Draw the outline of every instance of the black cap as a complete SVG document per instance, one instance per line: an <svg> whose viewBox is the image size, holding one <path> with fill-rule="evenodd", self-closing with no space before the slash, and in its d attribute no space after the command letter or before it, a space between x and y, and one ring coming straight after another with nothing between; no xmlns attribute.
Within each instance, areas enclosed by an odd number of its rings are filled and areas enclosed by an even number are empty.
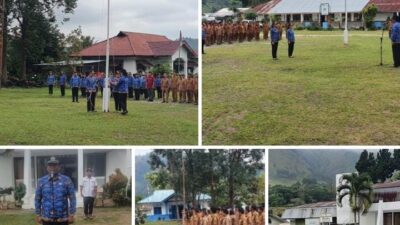
<svg viewBox="0 0 400 225"><path fill-rule="evenodd" d="M59 162L53 155L47 163L47 165L52 164L59 164Z"/></svg>

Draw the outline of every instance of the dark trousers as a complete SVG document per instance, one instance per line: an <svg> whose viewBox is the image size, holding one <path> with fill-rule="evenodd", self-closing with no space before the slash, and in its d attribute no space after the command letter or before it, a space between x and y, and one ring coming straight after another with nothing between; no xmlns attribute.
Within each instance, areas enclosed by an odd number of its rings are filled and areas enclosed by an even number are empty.
<svg viewBox="0 0 400 225"><path fill-rule="evenodd" d="M72 87L72 102L76 102L74 101L78 102L78 100L79 88L77 87Z"/></svg>
<svg viewBox="0 0 400 225"><path fill-rule="evenodd" d="M85 87L81 87L80 89L81 91L81 95L82 97L86 97L86 88Z"/></svg>
<svg viewBox="0 0 400 225"><path fill-rule="evenodd" d="M205 54L204 48L205 44L205 39L202 39L202 54Z"/></svg>
<svg viewBox="0 0 400 225"><path fill-rule="evenodd" d="M65 85L60 85L61 95L61 96L65 96Z"/></svg>
<svg viewBox="0 0 400 225"><path fill-rule="evenodd" d="M142 89L142 93L144 94L144 99L147 99L148 98L148 94L147 89Z"/></svg>
<svg viewBox="0 0 400 225"><path fill-rule="evenodd" d="M134 89L135 96L135 100L140 100L140 89Z"/></svg>
<svg viewBox="0 0 400 225"><path fill-rule="evenodd" d="M278 46L279 42L273 42L275 43L271 43L272 47L272 56L275 60L277 58L277 54Z"/></svg>
<svg viewBox="0 0 400 225"><path fill-rule="evenodd" d="M395 43L393 44L392 45L392 49L393 55L394 65L395 67L399 67L400 65L400 43Z"/></svg>
<svg viewBox="0 0 400 225"><path fill-rule="evenodd" d="M49 94L52 95L53 93L53 85L48 85L49 90Z"/></svg>
<svg viewBox="0 0 400 225"><path fill-rule="evenodd" d="M156 88L157 92L157 98L160 99L162 98L162 92L161 87L158 87Z"/></svg>
<svg viewBox="0 0 400 225"><path fill-rule="evenodd" d="M288 45L288 56L291 57L292 57L294 50L294 45L295 43L294 42L290 42Z"/></svg>
<svg viewBox="0 0 400 225"><path fill-rule="evenodd" d="M66 222L44 222L43 220L42 225L68 225L68 224L67 220Z"/></svg>
<svg viewBox="0 0 400 225"><path fill-rule="evenodd" d="M133 87L128 87L129 98L133 98Z"/></svg>
<svg viewBox="0 0 400 225"><path fill-rule="evenodd" d="M129 94L125 93L118 93L119 97L119 103L120 107L124 113L125 112L127 111L127 95Z"/></svg>
<svg viewBox="0 0 400 225"><path fill-rule="evenodd" d="M93 211L94 203L94 199L95 201L94 197L84 197L84 212L85 216L92 215Z"/></svg>
<svg viewBox="0 0 400 225"><path fill-rule="evenodd" d="M120 96L118 92L112 92L115 104L115 110L117 111L121 111L120 98L119 98Z"/></svg>
<svg viewBox="0 0 400 225"><path fill-rule="evenodd" d="M148 97L148 101L153 101L154 99L154 89L152 88L148 88L150 89L147 89L149 99Z"/></svg>
<svg viewBox="0 0 400 225"><path fill-rule="evenodd" d="M103 96L103 87L98 87L100 88L101 96L102 98Z"/></svg>
<svg viewBox="0 0 400 225"><path fill-rule="evenodd" d="M96 92L87 92L86 97L87 95L87 110L88 112L93 111L95 111L95 104L96 96Z"/></svg>

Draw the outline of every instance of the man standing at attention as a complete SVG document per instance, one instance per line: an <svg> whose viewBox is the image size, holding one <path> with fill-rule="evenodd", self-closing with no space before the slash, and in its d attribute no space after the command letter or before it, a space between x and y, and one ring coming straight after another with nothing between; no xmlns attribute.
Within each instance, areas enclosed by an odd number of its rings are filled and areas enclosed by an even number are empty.
<svg viewBox="0 0 400 225"><path fill-rule="evenodd" d="M86 175L83 179L83 183L80 187L80 193L84 200L84 209L85 219L93 219L93 213L94 201L96 197L97 193L97 184L96 179L92 176L93 172L91 168L87 168L86 171Z"/></svg>

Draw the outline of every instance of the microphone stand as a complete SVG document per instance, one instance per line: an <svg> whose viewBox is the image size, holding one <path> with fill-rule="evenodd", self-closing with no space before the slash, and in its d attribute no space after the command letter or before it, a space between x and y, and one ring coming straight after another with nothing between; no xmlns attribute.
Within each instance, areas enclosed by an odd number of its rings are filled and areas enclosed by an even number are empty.
<svg viewBox="0 0 400 225"><path fill-rule="evenodd" d="M383 66L383 42L384 30L384 26L382 29L382 34L380 38L380 66Z"/></svg>

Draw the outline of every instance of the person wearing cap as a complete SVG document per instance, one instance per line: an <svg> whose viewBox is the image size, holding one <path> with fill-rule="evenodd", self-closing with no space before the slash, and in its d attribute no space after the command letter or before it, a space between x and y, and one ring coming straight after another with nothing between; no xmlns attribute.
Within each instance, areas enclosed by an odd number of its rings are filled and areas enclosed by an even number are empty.
<svg viewBox="0 0 400 225"><path fill-rule="evenodd" d="M286 37L288 41L288 57L291 58L293 57L293 54L295 42L295 36L294 32L292 28L292 26L289 22L288 27L286 34Z"/></svg>
<svg viewBox="0 0 400 225"><path fill-rule="evenodd" d="M394 63L394 67L396 67L396 68L400 66L400 16L398 13L393 15L393 23L391 31L392 50Z"/></svg>
<svg viewBox="0 0 400 225"><path fill-rule="evenodd" d="M271 38L272 54L273 59L276 60L277 60L277 52L280 39L280 32L274 22L272 25L271 31L270 29L271 35L270 34Z"/></svg>
<svg viewBox="0 0 400 225"><path fill-rule="evenodd" d="M97 79L96 79L94 71L92 71L88 77L86 79L86 87L87 105L87 112L95 112L95 103L96 97L97 91L96 93L97 83Z"/></svg>
<svg viewBox="0 0 400 225"><path fill-rule="evenodd" d="M62 98L63 97L65 96L65 86L67 82L67 77L65 73L63 71L60 77L59 82L61 94Z"/></svg>
<svg viewBox="0 0 400 225"><path fill-rule="evenodd" d="M36 221L38 224L49 225L66 225L74 223L74 216L76 212L76 200L74 184L70 178L60 173L59 161L55 157L51 157L47 164L47 170L48 174L40 178L38 182L35 194L35 207Z"/></svg>
<svg viewBox="0 0 400 225"><path fill-rule="evenodd" d="M70 80L70 84L72 92L72 102L77 102L78 104L79 100L78 99L79 89L81 81L79 77L76 72L74 72Z"/></svg>
<svg viewBox="0 0 400 225"><path fill-rule="evenodd" d="M83 179L83 183L80 187L80 193L84 200L84 209L85 219L93 219L92 213L93 214L94 201L96 197L97 193L97 184L96 179L92 176L93 172L91 168L87 168L86 171L86 175Z"/></svg>
<svg viewBox="0 0 400 225"><path fill-rule="evenodd" d="M48 76L47 79L47 83L49 91L49 95L52 95L53 93L53 88L56 81L55 82L55 77L53 73L51 72L53 71L50 71Z"/></svg>

